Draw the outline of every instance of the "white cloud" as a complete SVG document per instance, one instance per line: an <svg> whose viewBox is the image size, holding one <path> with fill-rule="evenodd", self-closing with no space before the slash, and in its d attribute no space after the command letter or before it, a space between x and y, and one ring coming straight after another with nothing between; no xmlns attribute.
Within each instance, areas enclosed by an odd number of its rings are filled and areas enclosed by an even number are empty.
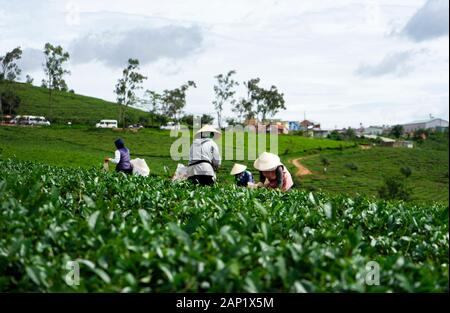
<svg viewBox="0 0 450 313"><path fill-rule="evenodd" d="M72 75L67 77L69 87L82 94L114 100L114 86L121 73L121 64L134 55L141 59L141 72L148 77L143 88L159 91L177 87L188 80L194 80L199 88L188 91L186 112L214 114L212 105L214 76L232 69L237 71L236 79L240 82L260 76L262 86L276 85L285 95L287 110L279 113L278 117L290 120L302 119L304 112L327 128L373 124L390 124L425 117L430 113L448 119L448 77L449 73L448 36L435 37L431 40L405 40L405 36L389 36L393 28L403 29L424 6L425 0L379 0L375 1L329 0L306 1L290 0L253 0L233 1L211 0L130 1L125 2L116 0L76 1L80 12L78 25L67 23L66 1L8 1L0 6L7 17L0 24L0 54L17 46L41 50L45 42L60 44L72 54L70 68ZM178 43L161 35L168 26L179 30L182 41ZM35 67L31 74L39 82L42 69ZM237 94L242 97L246 92L240 87ZM232 115L230 108L225 108L225 115Z"/></svg>
<svg viewBox="0 0 450 313"><path fill-rule="evenodd" d="M161 58L176 59L183 58L193 53L198 52L202 43L202 33L200 28L196 26L189 27L171 26L156 28L139 28L121 32L113 32L109 31L100 33L89 34L75 40L70 44L69 49L72 55L73 64L85 63L94 60L99 61L109 66L118 67L123 67L126 62L129 58L138 58L143 65L154 62Z"/></svg>
<svg viewBox="0 0 450 313"><path fill-rule="evenodd" d="M387 54L380 63L373 65L361 64L357 70L356 69L356 74L365 77L376 77L391 74L399 76L407 75L409 73L414 70L414 57L418 54L424 53L424 51L409 50L405 51L397 52Z"/></svg>

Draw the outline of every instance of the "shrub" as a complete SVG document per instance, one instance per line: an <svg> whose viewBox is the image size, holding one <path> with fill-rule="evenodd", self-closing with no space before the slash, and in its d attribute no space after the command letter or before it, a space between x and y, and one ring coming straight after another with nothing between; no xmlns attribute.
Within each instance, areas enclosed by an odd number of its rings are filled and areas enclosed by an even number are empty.
<svg viewBox="0 0 450 313"><path fill-rule="evenodd" d="M392 127L389 134L394 137L396 138L400 138L403 135L404 131L403 126L401 125L396 125Z"/></svg>
<svg viewBox="0 0 450 313"><path fill-rule="evenodd" d="M326 158L325 157L321 157L321 162L324 167L326 167L330 165L330 161Z"/></svg>
<svg viewBox="0 0 450 313"><path fill-rule="evenodd" d="M347 163L346 162L345 167L353 171L357 171L358 170L358 166L356 164L352 163Z"/></svg>
<svg viewBox="0 0 450 313"><path fill-rule="evenodd" d="M286 193L263 189L243 189L230 186L195 187L185 182L174 183L160 177L142 177L103 172L97 169L61 168L10 160L0 160L0 292L297 292L301 290L309 292L441 292L448 291L448 206L438 204L420 205L379 200L358 196L352 198L342 195L331 196L321 193L296 190ZM369 286L357 278L368 262L373 260L380 264L381 286ZM64 279L69 270L65 265L74 260L80 264L80 285L69 286Z"/></svg>
<svg viewBox="0 0 450 313"><path fill-rule="evenodd" d="M394 200L394 199L406 201L410 199L411 194L411 190L406 186L406 182L404 177L396 175L397 176L389 176L384 179L384 184L379 188L378 193L381 198L387 200Z"/></svg>
<svg viewBox="0 0 450 313"><path fill-rule="evenodd" d="M400 173L406 177L407 178L411 176L412 175L412 171L410 167L401 167L400 169Z"/></svg>

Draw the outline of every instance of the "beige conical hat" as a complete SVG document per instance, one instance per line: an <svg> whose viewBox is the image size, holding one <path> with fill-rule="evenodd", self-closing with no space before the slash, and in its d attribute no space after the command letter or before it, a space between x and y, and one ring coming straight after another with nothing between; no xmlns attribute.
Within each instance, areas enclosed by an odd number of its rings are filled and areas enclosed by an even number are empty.
<svg viewBox="0 0 450 313"><path fill-rule="evenodd" d="M230 175L236 175L241 173L245 171L248 168L244 165L235 163L230 173Z"/></svg>
<svg viewBox="0 0 450 313"><path fill-rule="evenodd" d="M260 171L269 171L274 170L280 165L282 165L280 158L276 155L272 153L264 152L259 156L259 158L255 160L254 165L255 168Z"/></svg>
<svg viewBox="0 0 450 313"><path fill-rule="evenodd" d="M197 137L200 136L201 133L206 132L214 133L216 135L213 137L218 138L221 134L221 132L217 130L213 127L210 125L204 125L201 129L196 132L196 135Z"/></svg>

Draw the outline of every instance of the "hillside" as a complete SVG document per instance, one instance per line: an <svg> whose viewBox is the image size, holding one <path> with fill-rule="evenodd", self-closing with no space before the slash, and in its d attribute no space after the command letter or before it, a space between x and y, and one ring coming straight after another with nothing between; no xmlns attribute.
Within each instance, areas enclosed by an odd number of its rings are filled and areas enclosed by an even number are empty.
<svg viewBox="0 0 450 313"><path fill-rule="evenodd" d="M0 130L0 157L12 157L24 160L34 160L53 165L75 167L101 167L101 163L104 157L113 155L114 149L114 140L118 137L122 137L131 151L133 158L137 157L145 159L151 168L153 174L165 176L169 176L173 174L178 163L188 163L184 160L174 161L170 156L170 147L176 138L170 137L170 132L147 128L136 133L128 131L122 132L109 129L99 129L84 126L74 127L59 126L45 127L20 127L2 126ZM336 141L324 139L315 139L296 136L284 136L279 136L279 153L287 165L290 157L311 153L321 150L338 150L353 146L353 143ZM232 178L228 174L234 164L233 160L225 160L219 172L219 179L230 182ZM254 161L238 161L248 165L251 170ZM246 139L244 150L247 146ZM223 138L225 146L225 135Z"/></svg>
<svg viewBox="0 0 450 313"><path fill-rule="evenodd" d="M401 166L409 166L412 170L412 175L409 179L409 184L413 189L413 200L448 202L448 149L448 142L442 141L424 143L413 149L374 148L369 150L356 149L353 143L323 139L306 138L301 136L281 135L279 139L279 154L293 175L298 171L290 161L303 156L302 162L313 174L294 178L298 189L319 190L332 193L361 194L376 196L385 176L398 173ZM130 149L133 158L144 158L150 166L152 174L169 178L174 172L178 163L186 164L187 160L173 161L170 155L170 148L175 139L168 132L155 129L144 129L136 133L130 132L120 132L108 129L98 129L84 126L76 127L57 126L47 127L18 127L2 126L0 130L0 158L11 158L36 161L48 164L67 167L100 168L103 158L114 153L114 139L122 136ZM253 161L224 160L223 164L218 173L220 183L231 183L234 179L228 174L235 162L244 163L257 177L257 173L253 167ZM326 157L331 163L326 174L323 173L322 157ZM350 170L346 165L351 162L357 166L358 170Z"/></svg>
<svg viewBox="0 0 450 313"><path fill-rule="evenodd" d="M343 192L353 195L357 193L376 196L378 188L382 185L385 177L400 173L400 167L409 167L412 171L412 175L408 178L407 183L412 190L412 200L433 200L448 203L448 194L449 186L448 173L449 169L448 164L449 157L447 151L433 150L418 148L413 149L401 148L396 149L390 148L375 148L368 150L347 151L329 154L325 156L331 162L324 174L320 156L318 155L302 160L302 164L312 171L313 175L302 176L300 180L302 187L308 190L335 192ZM352 171L347 164L353 164L358 168Z"/></svg>
<svg viewBox="0 0 450 313"><path fill-rule="evenodd" d="M55 91L53 94L52 111L52 116L49 117L48 92L46 88L33 86L21 83L17 83L15 89L22 101L18 111L20 115L36 115L45 116L50 119L53 123L59 123L64 124L70 121L74 124L84 124L93 125L101 119L118 119L118 107L116 103L106 101L101 99L64 92ZM133 108L129 108L127 114L132 122L137 122L141 118L149 118L149 114L141 110Z"/></svg>

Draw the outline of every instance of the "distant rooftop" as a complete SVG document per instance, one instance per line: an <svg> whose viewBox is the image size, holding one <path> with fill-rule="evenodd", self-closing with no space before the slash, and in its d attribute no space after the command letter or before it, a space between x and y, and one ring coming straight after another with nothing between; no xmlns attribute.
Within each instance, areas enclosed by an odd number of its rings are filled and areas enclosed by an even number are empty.
<svg viewBox="0 0 450 313"><path fill-rule="evenodd" d="M436 120L444 120L441 118L427 118L429 119L417 120L410 122L402 124L404 125L413 124L426 123Z"/></svg>

